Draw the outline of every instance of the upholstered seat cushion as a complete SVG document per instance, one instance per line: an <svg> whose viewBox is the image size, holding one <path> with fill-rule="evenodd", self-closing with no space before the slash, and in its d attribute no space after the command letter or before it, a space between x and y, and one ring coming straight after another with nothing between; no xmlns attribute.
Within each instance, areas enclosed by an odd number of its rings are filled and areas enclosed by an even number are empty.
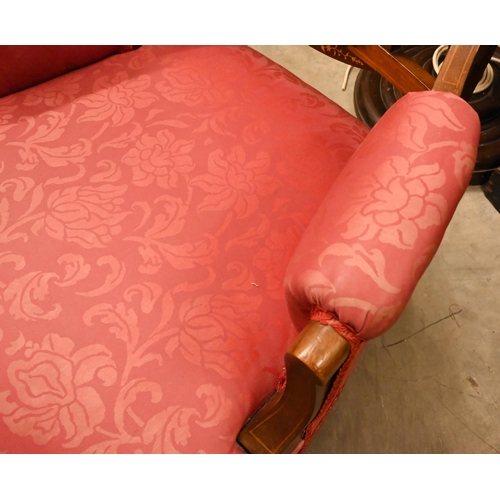
<svg viewBox="0 0 500 500"><path fill-rule="evenodd" d="M0 452L190 452L226 453L239 451L234 438L247 417L257 409L276 384L283 367L283 354L297 333L291 324L282 289L286 266L307 225L342 168L368 132L366 127L332 102L253 50L239 47L143 47L133 52L120 54L0 100Z"/></svg>

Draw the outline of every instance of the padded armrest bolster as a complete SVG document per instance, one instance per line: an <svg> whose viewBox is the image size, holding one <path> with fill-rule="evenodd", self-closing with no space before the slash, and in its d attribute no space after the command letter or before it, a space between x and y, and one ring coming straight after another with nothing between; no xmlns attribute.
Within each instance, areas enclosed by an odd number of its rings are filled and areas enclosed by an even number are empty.
<svg viewBox="0 0 500 500"><path fill-rule="evenodd" d="M132 46L70 46L0 46L0 98L46 81L78 68L83 67L115 54L132 50Z"/></svg>
<svg viewBox="0 0 500 500"><path fill-rule="evenodd" d="M477 114L465 101L451 93L429 91L408 94L391 107L371 131L341 173L300 242L289 265L285 281L285 292L291 316L299 332L307 324L314 308L333 314L335 318L360 340L367 340L383 333L394 324L407 303L418 281L434 256L456 208L468 185L475 163L481 125Z"/></svg>

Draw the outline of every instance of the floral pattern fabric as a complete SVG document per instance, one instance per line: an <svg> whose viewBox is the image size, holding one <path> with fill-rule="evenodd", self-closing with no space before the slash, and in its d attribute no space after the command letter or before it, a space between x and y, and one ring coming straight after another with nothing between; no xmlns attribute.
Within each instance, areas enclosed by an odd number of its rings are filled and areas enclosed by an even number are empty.
<svg viewBox="0 0 500 500"><path fill-rule="evenodd" d="M284 272L302 235L348 159L366 137L367 127L280 67L250 49L239 47L141 47L0 99L0 453L238 453L235 437L245 421L272 391L283 368L283 355L297 333L290 320L283 292ZM383 193L366 202L361 222L354 219L346 230L361 240L365 234L394 239L392 232L377 230L373 224L391 220L392 205L379 218L376 209ZM423 213L438 217L446 207L436 196L420 207L418 198L407 203L411 221L420 230ZM430 171L424 180L414 179L415 195L438 193L440 178ZM381 172L379 181L381 193L403 188L386 183ZM456 159L458 175L463 179L462 164L468 153L466 147ZM420 154L421 137L407 132L407 139ZM410 228L402 243L412 242Z"/></svg>
<svg viewBox="0 0 500 500"><path fill-rule="evenodd" d="M450 220L469 182L475 163L480 131L479 117L465 101L451 93L421 92L404 96L384 115L351 158L328 194L294 252L285 277L285 291L291 316L299 330L311 319L331 325L350 342L351 352L339 372L319 413L307 427L302 441L296 451L303 451L339 397L367 341L383 333L395 323L409 299L417 283L436 252Z"/></svg>
<svg viewBox="0 0 500 500"><path fill-rule="evenodd" d="M469 105L454 94L429 91L409 94L397 102L376 125L348 163L323 203L297 248L288 268L285 287L291 313L298 329L308 320L311 306L317 306L336 315L337 319L353 328L359 340L367 340L381 334L394 324L408 301L417 283L436 251L454 212L468 184L475 164L480 128L479 117Z"/></svg>

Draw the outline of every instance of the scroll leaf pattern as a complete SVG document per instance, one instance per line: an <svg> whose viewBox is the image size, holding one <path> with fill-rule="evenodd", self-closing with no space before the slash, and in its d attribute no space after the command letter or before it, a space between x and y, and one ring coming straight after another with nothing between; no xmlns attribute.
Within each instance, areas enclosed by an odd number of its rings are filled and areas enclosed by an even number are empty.
<svg viewBox="0 0 500 500"><path fill-rule="evenodd" d="M238 452L234 439L245 418L263 402L281 372L283 351L291 340L292 330L281 290L284 273L295 245L350 154L356 150L367 130L351 116L281 68L249 49L238 47L141 47L0 100L0 431L4 451L114 453ZM301 166L290 150L290 140L308 163Z"/></svg>
<svg viewBox="0 0 500 500"><path fill-rule="evenodd" d="M291 310L309 311L312 304L336 315L341 321L353 327L361 339L370 339L381 334L394 324L408 301L414 288L437 250L451 217L467 186L475 164L480 127L477 115L466 102L450 93L420 92L405 96L380 120L353 156L299 245L288 271L286 292ZM296 326L300 327L306 320L303 315L295 314ZM331 280L331 287L317 285Z"/></svg>

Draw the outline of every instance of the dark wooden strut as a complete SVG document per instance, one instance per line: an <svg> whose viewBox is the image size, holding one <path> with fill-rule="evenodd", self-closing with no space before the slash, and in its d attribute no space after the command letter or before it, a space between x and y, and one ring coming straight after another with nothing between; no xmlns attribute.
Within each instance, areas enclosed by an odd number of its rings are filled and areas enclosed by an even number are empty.
<svg viewBox="0 0 500 500"><path fill-rule="evenodd" d="M477 84L480 80L484 71L495 51L496 46L451 46L448 52L436 80L433 90L452 92L460 96L465 100L470 99Z"/></svg>
<svg viewBox="0 0 500 500"><path fill-rule="evenodd" d="M413 91L423 91L432 89L434 78L416 63L404 58L398 59L381 46L362 46L355 45L349 46L349 50L355 54L369 65L371 68L379 73L404 94Z"/></svg>
<svg viewBox="0 0 500 500"><path fill-rule="evenodd" d="M434 83L434 78L417 63L410 58L394 55L390 53L391 46L366 46L356 45L342 46L320 45L322 46L312 45L311 47L330 57L350 65L363 69L371 69L378 72L403 93L413 91L430 90Z"/></svg>
<svg viewBox="0 0 500 500"><path fill-rule="evenodd" d="M237 438L238 443L249 453L290 453L300 443L302 434L306 426L317 414L331 385L333 377L347 358L350 351L350 344L332 327L312 320L300 334L285 356L287 379L286 387L276 392L258 411L242 429Z"/></svg>
<svg viewBox="0 0 500 500"><path fill-rule="evenodd" d="M353 66L363 69L371 69L377 72L404 94L417 91L430 90L454 92L465 100L470 98L497 46L461 45L451 46L447 54L441 70L436 79L417 63L411 59L403 56L394 55L390 53L390 46L379 46L351 45L345 46L315 45L311 47L328 56Z"/></svg>

